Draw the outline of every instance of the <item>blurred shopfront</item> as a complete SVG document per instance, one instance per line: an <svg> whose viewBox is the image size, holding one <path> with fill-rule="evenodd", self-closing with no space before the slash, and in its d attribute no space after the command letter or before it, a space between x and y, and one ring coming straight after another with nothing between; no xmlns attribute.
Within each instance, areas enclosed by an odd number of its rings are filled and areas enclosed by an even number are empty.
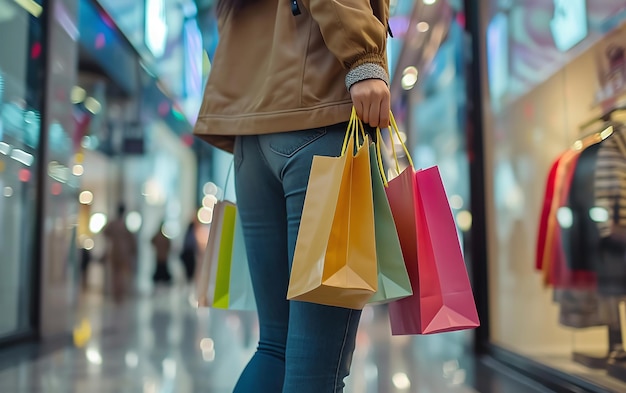
<svg viewBox="0 0 626 393"><path fill-rule="evenodd" d="M626 353L624 349L626 282L626 212L626 127L626 2L622 0L448 1L423 0L412 2L398 1L390 22L394 35L390 45L393 108L418 168L439 165L472 277L482 324L473 337L475 350L484 356L485 364L510 366L506 370L520 373L529 384L542 384L556 391L626 392Z"/></svg>
<svg viewBox="0 0 626 393"><path fill-rule="evenodd" d="M21 2L2 0L0 4L0 34L6 38L0 41L0 225L0 314L0 345L38 337L63 337L71 332L75 307L80 293L81 268L98 266L107 247L100 230L115 217L118 205L125 204L128 212L126 224L144 244L158 229L164 231L175 243L180 242L189 223L195 216L199 202L197 187L197 160L190 134L193 115L199 105L202 87L202 38L197 24L193 0L187 3L163 1L132 2L76 0L56 0ZM140 247L136 289L149 291L154 251L149 246ZM150 12L176 21L166 21L169 29L163 37L148 34L160 27L150 25L160 21L146 15ZM91 284L106 293L105 266L103 272L92 274Z"/></svg>
<svg viewBox="0 0 626 393"><path fill-rule="evenodd" d="M29 334L38 316L34 314L37 280L33 272L37 264L37 232L41 199L39 195L43 185L45 167L42 162L46 147L41 135L42 119L46 97L44 65L46 61L46 24L42 15L45 4L34 1L30 9L25 9L13 2L3 0L0 4L0 36L13 38L0 40L0 189L2 193L0 200L0 251L0 309L3 316L0 320L0 338Z"/></svg>
<svg viewBox="0 0 626 393"><path fill-rule="evenodd" d="M622 0L567 0L502 1L490 0L473 9L476 38L473 54L478 61L482 84L472 97L481 113L485 192L487 261L489 302L483 306L488 328L481 342L491 355L557 391L604 391L626 392L626 355L623 344L626 285L626 246L623 215L626 159L624 105L626 97L626 2Z"/></svg>

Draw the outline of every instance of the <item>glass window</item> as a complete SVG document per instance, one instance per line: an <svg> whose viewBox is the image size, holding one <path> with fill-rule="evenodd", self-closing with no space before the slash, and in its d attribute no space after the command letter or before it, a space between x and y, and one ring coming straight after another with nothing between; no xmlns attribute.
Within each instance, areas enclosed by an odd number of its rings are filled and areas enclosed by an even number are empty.
<svg viewBox="0 0 626 393"><path fill-rule="evenodd" d="M42 44L41 1L33 1L26 10L15 2L1 1L0 6L0 36L12 38L0 40L0 193L0 249L2 254L0 263L0 338L27 330L31 327L29 319L30 312L31 276L33 264L34 236L34 224L36 208L36 180L38 176L36 171L39 145L43 79Z"/></svg>
<svg viewBox="0 0 626 393"><path fill-rule="evenodd" d="M465 242L471 226L471 214L469 210L469 165L465 130L466 118L466 98L464 13L461 2L436 2L431 5L416 3L415 17L405 26L410 26L407 31L398 29L398 40L404 41L404 51L395 60L397 73L392 85L392 97L400 97L393 104L393 110L401 130L406 130L406 138L416 168L425 168L438 165L460 233L461 242Z"/></svg>
<svg viewBox="0 0 626 393"><path fill-rule="evenodd" d="M620 168L626 168L626 145L621 149L626 130L622 125L626 116L617 112L600 119L624 101L626 90L625 26L626 4L623 0L541 0L507 3L494 0L483 6L483 38L488 80L485 136L487 197L489 226L490 322L491 340L502 347L591 381L612 391L626 391L626 353L623 348L623 302L626 298L626 244L620 234L625 222L620 215L626 201L620 193L626 182Z"/></svg>

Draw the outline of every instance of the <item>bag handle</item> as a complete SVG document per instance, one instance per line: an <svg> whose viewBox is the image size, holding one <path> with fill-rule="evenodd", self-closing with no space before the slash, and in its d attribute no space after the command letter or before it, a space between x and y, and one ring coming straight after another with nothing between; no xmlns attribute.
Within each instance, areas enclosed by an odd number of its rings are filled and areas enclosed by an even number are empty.
<svg viewBox="0 0 626 393"><path fill-rule="evenodd" d="M400 143L405 153L411 167L414 168L414 164L408 149L401 137L398 125L392 112L390 110L390 127L388 128L391 140L393 141L395 135ZM353 106L351 116L342 151L342 155L344 154L347 147L347 143L349 138L350 132L356 132L354 128L358 127L364 140L365 140L365 134L363 122L358 117L356 114L356 110ZM377 127L376 132L376 151L378 167L380 173L385 187L388 187L388 179L385 173L382 157L381 149L381 145L384 146L382 139L382 133L380 127ZM395 149L392 145L391 151L394 158L394 162L397 174L400 175L400 166L398 157ZM359 148L363 145L358 145L358 140L356 143Z"/></svg>
<svg viewBox="0 0 626 393"><path fill-rule="evenodd" d="M390 127L388 128L391 140L393 144L394 136L395 135L402 147L409 162L410 166L414 169L414 164L411 156L401 136L398 125L392 112L390 110ZM377 128L377 153L379 165L379 169L385 186L388 187L388 180L383 167L380 146L384 145L382 141L382 134L380 128ZM392 144L391 149L397 175L401 173L399 161L395 147Z"/></svg>
<svg viewBox="0 0 626 393"><path fill-rule="evenodd" d="M366 138L365 130L362 121L357 117L356 110L353 106L347 129L344 139L341 156L342 156L347 152L348 144L351 137L354 138L354 149L357 150L361 148L365 144ZM363 141L362 144L359 139L359 132Z"/></svg>
<svg viewBox="0 0 626 393"><path fill-rule="evenodd" d="M390 110L390 118L391 126L389 129L390 135L391 137L392 129L399 141L405 153L411 167L415 169L413 161L411 156L406 145L402 139L400 133L398 125L392 112ZM399 163L397 158L397 154L395 153L395 149L392 149L394 153L394 158L396 165L397 169L399 169Z"/></svg>

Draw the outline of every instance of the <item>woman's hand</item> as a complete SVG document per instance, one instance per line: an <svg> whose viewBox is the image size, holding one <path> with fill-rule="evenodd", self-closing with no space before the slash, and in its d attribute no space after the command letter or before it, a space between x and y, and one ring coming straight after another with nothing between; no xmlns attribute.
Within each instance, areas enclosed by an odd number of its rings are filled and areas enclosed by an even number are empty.
<svg viewBox="0 0 626 393"><path fill-rule="evenodd" d="M350 89L351 97L358 116L363 122L368 124L373 127L385 128L389 127L390 99L390 92L389 88L385 82L379 79L368 79L355 83Z"/></svg>

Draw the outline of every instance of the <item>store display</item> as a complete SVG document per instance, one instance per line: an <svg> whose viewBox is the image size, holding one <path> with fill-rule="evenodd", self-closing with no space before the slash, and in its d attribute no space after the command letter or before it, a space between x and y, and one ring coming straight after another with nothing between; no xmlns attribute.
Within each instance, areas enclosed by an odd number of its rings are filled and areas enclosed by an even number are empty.
<svg viewBox="0 0 626 393"><path fill-rule="evenodd" d="M544 284L556 288L595 288L596 277L593 271L578 263L571 263L578 255L578 251L572 253L572 247L580 246L580 242L572 240L582 235L580 228L587 228L580 225L580 219L586 215L584 209L577 200L584 199L577 196L580 191L578 186L573 182L580 182L582 178L580 170L587 165L578 165L579 160L585 161L587 157L593 157L591 148L599 143L602 139L599 133L594 133L579 140L569 149L564 152L553 165L553 172L549 177L544 200L544 210L538 231L539 235L537 243L537 258L535 266L542 271ZM578 169L579 175L575 176Z"/></svg>
<svg viewBox="0 0 626 393"><path fill-rule="evenodd" d="M538 232L535 267L542 273L544 285L554 289L553 300L560 306L559 323L563 326L579 329L607 325L608 352L598 354L574 351L572 355L574 361L591 368L608 370L610 375L626 381L626 361L619 310L619 303L626 299L626 125L610 120L614 114L626 109L614 108L601 117L583 125L585 129L602 120L602 127L579 139L554 161L548 174Z"/></svg>
<svg viewBox="0 0 626 393"><path fill-rule="evenodd" d="M489 0L480 3L480 48L476 51L485 67L481 67L483 116L486 201L489 301L489 342L506 353L495 358L527 371L528 376L563 391L626 392L626 334L626 308L626 117L626 76L626 2L622 0L543 0L508 2ZM506 40L507 56L502 56L502 37ZM508 360L508 351L518 356ZM501 65L508 67L502 75Z"/></svg>

